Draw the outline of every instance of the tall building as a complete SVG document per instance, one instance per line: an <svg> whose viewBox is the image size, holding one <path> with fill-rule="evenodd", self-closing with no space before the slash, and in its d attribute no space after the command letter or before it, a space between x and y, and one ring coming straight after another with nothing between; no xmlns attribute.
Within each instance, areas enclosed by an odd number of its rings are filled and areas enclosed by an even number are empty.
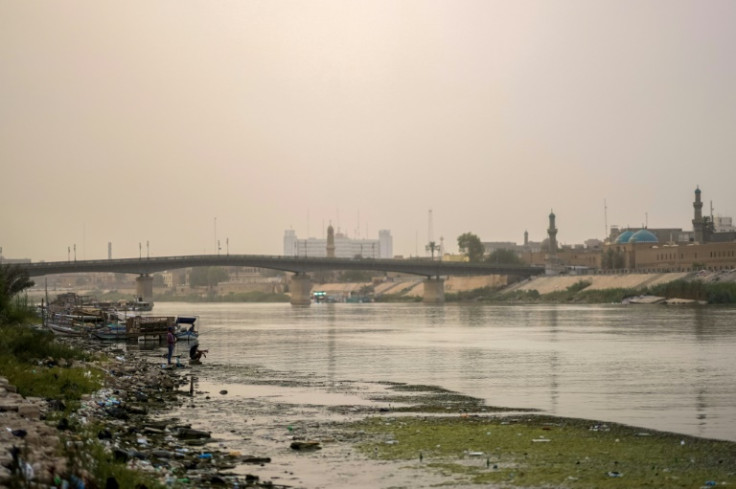
<svg viewBox="0 0 736 489"><path fill-rule="evenodd" d="M288 256L315 257L324 257L333 256L339 258L353 258L357 257L368 258L392 258L393 254L392 245L392 237L389 230L379 230L379 239L353 239L338 231L330 233L330 226L327 239L313 238L299 239L294 230L285 230L283 244L284 244L283 255Z"/></svg>
<svg viewBox="0 0 736 489"><path fill-rule="evenodd" d="M393 258L393 243L392 236L390 230L383 230L379 230L379 258Z"/></svg>
<svg viewBox="0 0 736 489"><path fill-rule="evenodd" d="M297 256L297 236L295 230L287 230L284 232L283 245L283 256Z"/></svg>

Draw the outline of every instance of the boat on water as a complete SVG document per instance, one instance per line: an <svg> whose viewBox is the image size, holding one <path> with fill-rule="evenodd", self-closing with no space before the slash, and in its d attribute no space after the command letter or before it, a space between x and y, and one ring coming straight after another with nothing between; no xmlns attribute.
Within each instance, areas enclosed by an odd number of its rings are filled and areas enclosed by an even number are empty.
<svg viewBox="0 0 736 489"><path fill-rule="evenodd" d="M131 310L136 311L141 311L145 312L148 311L152 311L154 305L152 301L146 301L141 297L137 297L130 305Z"/></svg>
<svg viewBox="0 0 736 489"><path fill-rule="evenodd" d="M121 324L116 322L117 323L111 323L101 327L97 328L90 333L96 339L112 341L117 340L124 340L128 337L125 324Z"/></svg>
<svg viewBox="0 0 736 489"><path fill-rule="evenodd" d="M80 337L87 336L90 332L79 325L69 321L64 321L56 318L47 322L47 327L55 334L63 336L69 336Z"/></svg>
<svg viewBox="0 0 736 489"><path fill-rule="evenodd" d="M80 313L79 311L61 312L55 312L44 309L43 316L45 326L49 328L54 334L66 336L88 336L91 331L104 324L105 319L102 315Z"/></svg>
<svg viewBox="0 0 736 489"><path fill-rule="evenodd" d="M50 304L40 306L44 319L43 325L55 334L67 336L88 337L111 341L163 341L168 333L169 328L173 328L175 336L181 340L190 340L199 337L195 325L198 316L156 316L142 315L140 310L135 310L129 307L108 307L104 308L66 303L60 304ZM148 303L150 308L139 298L138 307L152 309L152 303Z"/></svg>
<svg viewBox="0 0 736 489"><path fill-rule="evenodd" d="M195 323L198 318L197 316L178 316L175 321L174 332L175 337L179 340L193 340L198 338L198 334Z"/></svg>
<svg viewBox="0 0 736 489"><path fill-rule="evenodd" d="M162 341L164 336L168 335L168 328L173 326L175 335L178 340L195 340L198 336L195 324L198 316L180 316L176 317L166 316L132 316L126 313L119 316L117 320L91 330L90 335L94 338L109 341Z"/></svg>

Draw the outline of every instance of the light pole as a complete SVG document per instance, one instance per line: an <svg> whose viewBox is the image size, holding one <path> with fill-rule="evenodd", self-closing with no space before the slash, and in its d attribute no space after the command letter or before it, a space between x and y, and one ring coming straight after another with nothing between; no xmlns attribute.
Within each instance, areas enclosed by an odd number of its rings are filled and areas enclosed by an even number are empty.
<svg viewBox="0 0 736 489"><path fill-rule="evenodd" d="M78 261L77 260L76 251L76 244L73 245L74 255L74 262Z"/></svg>
<svg viewBox="0 0 736 489"><path fill-rule="evenodd" d="M219 256L221 248L220 241L221 240L217 240L217 255Z"/></svg>
<svg viewBox="0 0 736 489"><path fill-rule="evenodd" d="M143 243L139 242L139 260L142 260L142 244Z"/></svg>
<svg viewBox="0 0 736 489"><path fill-rule="evenodd" d="M68 246L68 262L71 262L71 248L72 247Z"/></svg>
<svg viewBox="0 0 736 489"><path fill-rule="evenodd" d="M226 248L227 256L229 256L229 237L226 237Z"/></svg>
<svg viewBox="0 0 736 489"><path fill-rule="evenodd" d="M150 251L149 247L149 243L148 239L146 243L147 245L147 259L150 259Z"/></svg>

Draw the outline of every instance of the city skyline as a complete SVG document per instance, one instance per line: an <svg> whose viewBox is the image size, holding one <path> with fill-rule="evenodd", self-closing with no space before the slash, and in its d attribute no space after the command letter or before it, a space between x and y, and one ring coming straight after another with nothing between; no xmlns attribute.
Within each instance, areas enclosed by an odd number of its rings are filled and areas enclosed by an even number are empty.
<svg viewBox="0 0 736 489"><path fill-rule="evenodd" d="M65 261L75 245L78 259L106 259L110 242L113 257L186 255L229 251L235 254L280 254L284 229L294 229L298 235L319 237L330 222L352 237L376 237L379 229L392 230L394 255L425 256L430 227L435 242L443 237L447 252L457 252L457 236L469 231L485 241L521 241L526 230L531 241L545 240L549 210L556 213L561 245L605 238L606 226L692 228L692 191L699 185L703 192L703 214L736 217L736 140L736 58L736 2L726 1L577 2L450 1L271 3L225 1L215 5L191 2L133 2L106 4L84 0L71 4L11 0L0 5L0 243L4 257Z"/></svg>

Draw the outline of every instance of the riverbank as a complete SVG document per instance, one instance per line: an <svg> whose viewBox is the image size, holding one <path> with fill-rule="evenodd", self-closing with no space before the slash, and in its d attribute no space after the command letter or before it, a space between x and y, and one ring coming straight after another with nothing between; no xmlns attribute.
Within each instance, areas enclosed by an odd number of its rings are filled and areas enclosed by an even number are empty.
<svg viewBox="0 0 736 489"><path fill-rule="evenodd" d="M330 386L315 386L314 378L253 368L241 382L232 381L235 370L222 374L213 370L200 372L198 383L210 399L199 397L183 410L200 414L198 423L229 447L240 448L243 443L255 447L271 461L257 468L260 477L291 487L332 489L350 486L360 488L393 487L427 488L440 486L501 488L558 487L578 488L615 487L640 488L695 488L736 483L736 444L606 422L547 416L529 410L493 408L476 399L433 386L392 383L374 384L346 381ZM289 449L296 440L304 445L300 451ZM240 416L247 423L234 423L232 416ZM226 386L225 395L216 390ZM226 385L220 379L230 379Z"/></svg>
<svg viewBox="0 0 736 489"><path fill-rule="evenodd" d="M179 361L168 367L159 350L125 349L91 340L50 338L50 333L27 326L2 326L3 338L23 337L22 341L4 341L0 383L0 422L5 429L0 432L0 483L1 487L150 488L177 486L184 487L233 487L241 484L253 487L278 487L268 482L261 483L256 476L244 475L240 477L226 472L237 465L252 462L239 454L222 452L208 432L191 428L191 422L166 416L184 397L196 395L186 390L188 372ZM52 345L47 350L57 355L30 359L18 345L29 340ZM21 354L14 361L8 350Z"/></svg>
<svg viewBox="0 0 736 489"><path fill-rule="evenodd" d="M315 390L313 377L267 371L255 365L241 371L207 363L197 367L161 368L163 348L139 349L72 340L84 353L82 358L60 361L62 357L35 361L37 375L75 371L85 378L101 374L99 388L74 400L21 397L20 403L38 403L38 417L3 411L3 454L15 445L23 448L17 466L7 459L10 482L24 488L26 462L33 470L32 478L46 488L53 483L53 473L71 482L74 478L86 481L86 487L236 487L300 487L307 488L368 487L432 487L439 484L463 487L621 487L703 487L709 482L735 484L736 443L708 440L606 423L540 416L531 411L497 410L476 399L431 386L388 383L368 384L343 380ZM50 450L64 455L51 472L42 462L50 458ZM34 423L38 430L21 423Z"/></svg>

